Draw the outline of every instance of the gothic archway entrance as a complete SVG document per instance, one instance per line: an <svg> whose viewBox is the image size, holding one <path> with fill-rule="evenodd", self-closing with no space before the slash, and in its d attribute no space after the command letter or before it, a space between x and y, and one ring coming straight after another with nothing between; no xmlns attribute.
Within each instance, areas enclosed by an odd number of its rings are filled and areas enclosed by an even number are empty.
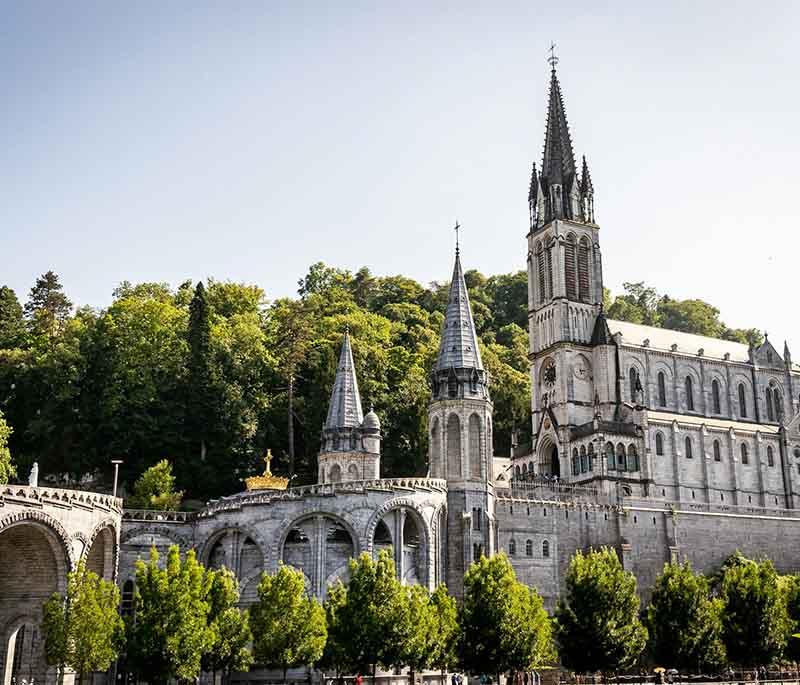
<svg viewBox="0 0 800 685"><path fill-rule="evenodd" d="M556 476L560 478L561 474L560 465L560 461L557 446L548 441L546 444L542 445L539 458L539 474L546 475Z"/></svg>

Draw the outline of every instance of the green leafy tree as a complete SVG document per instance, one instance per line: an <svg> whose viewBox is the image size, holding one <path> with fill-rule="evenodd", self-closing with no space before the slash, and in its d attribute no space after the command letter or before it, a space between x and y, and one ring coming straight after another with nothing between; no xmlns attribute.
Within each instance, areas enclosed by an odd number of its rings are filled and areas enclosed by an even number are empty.
<svg viewBox="0 0 800 685"><path fill-rule="evenodd" d="M688 561L683 564L667 564L655 583L650 604L647 611L647 622L652 653L657 663L683 670L707 668L716 668L725 662L725 651L722 639L721 602L710 598L710 581L702 575L695 574Z"/></svg>
<svg viewBox="0 0 800 685"><path fill-rule="evenodd" d="M404 586L405 597L400 601L405 605L400 607L400 611L395 613L395 620L403 636L402 641L396 645L397 649L392 665L399 667L408 666L410 683L414 685L417 672L427 669L431 666L435 645L435 620L430 594L426 587L419 585Z"/></svg>
<svg viewBox="0 0 800 685"><path fill-rule="evenodd" d="M254 656L259 663L271 668L282 669L284 683L288 668L314 664L322 657L327 637L327 631L324 609L316 599L308 595L305 586L305 579L302 572L289 566L281 565L274 575L264 574L258 588L259 602L251 608L251 620L254 637Z"/></svg>
<svg viewBox="0 0 800 685"><path fill-rule="evenodd" d="M17 477L16 468L12 461L11 454L8 444L8 440L12 433L12 429L7 423L2 412L0 410L0 485L7 484L11 478Z"/></svg>
<svg viewBox="0 0 800 685"><path fill-rule="evenodd" d="M86 569L85 564L81 561L76 570L68 573L66 598L56 593L44 604L42 630L48 663L57 666L62 673L66 667L78 673L78 684L82 682L84 674L108 669L117 656L124 640L124 625L118 611L120 595L116 585L99 577L96 573Z"/></svg>
<svg viewBox="0 0 800 685"><path fill-rule="evenodd" d="M789 622L785 598L779 583L779 578L771 561L766 560L759 562L746 560L727 564L721 579L720 596L723 603L723 638L730 659L743 666L755 666L766 665L781 655L786 644Z"/></svg>
<svg viewBox="0 0 800 685"><path fill-rule="evenodd" d="M170 464L165 458L145 471L134 485L133 494L130 498L130 506L134 508L152 509L166 511L177 510L180 506L183 493L174 491L175 481Z"/></svg>
<svg viewBox="0 0 800 685"><path fill-rule="evenodd" d="M24 312L28 320L30 329L33 336L52 344L63 329L69 317L73 305L63 292L63 287L54 271L49 271L38 278L34 286L30 291L29 298L24 308Z"/></svg>
<svg viewBox="0 0 800 685"><path fill-rule="evenodd" d="M517 581L512 567L504 553L490 557L483 557L469 567L464 580L464 599L461 616L462 635L461 660L466 670L472 673L500 673L510 670L520 671L529 670L554 659L550 621L544 609L541 598L536 591Z"/></svg>
<svg viewBox="0 0 800 685"><path fill-rule="evenodd" d="M608 316L613 319L618 319L653 326L661 326L661 315L659 311L659 303L660 297L655 289L647 286L642 282L632 283L626 281L623 285L626 294L617 296L607 309Z"/></svg>
<svg viewBox="0 0 800 685"><path fill-rule="evenodd" d="M664 328L718 338L723 334L724 326L719 319L719 309L699 299L675 300L664 298L659 304L658 310L661 320L661 324Z"/></svg>
<svg viewBox="0 0 800 685"><path fill-rule="evenodd" d="M336 605L329 605L329 615L333 616L329 638L333 643L328 653L334 663L349 670L372 674L373 682L377 665L391 666L399 661L398 652L407 636L407 622L402 613L408 610L404 589L396 577L394 563L388 550L382 550L375 560L367 552L349 562L350 579L345 592L337 591Z"/></svg>
<svg viewBox="0 0 800 685"><path fill-rule="evenodd" d="M233 671L246 671L252 663L252 655L248 648L252 636L249 626L249 615L247 611L241 611L236 606L239 600L238 582L233 572L226 568L206 572L211 578L207 598L209 606L208 621L213 634L213 641L209 651L202 656L202 670L212 673L212 683L216 683L216 673L221 672L224 683Z"/></svg>
<svg viewBox="0 0 800 685"><path fill-rule="evenodd" d="M624 570L614 550L606 547L585 554L579 551L572 557L565 579L565 592L559 600L556 615L556 635L562 662L566 667L579 672L601 671L607 673L631 667L643 651L647 640L647 630L639 619L639 601L636 590L636 578Z"/></svg>
<svg viewBox="0 0 800 685"><path fill-rule="evenodd" d="M349 660L348 643L346 632L347 627L344 622L345 616L342 611L347 605L347 588L338 580L333 586L329 587L324 603L327 638L323 653L319 661L319 667L324 670L333 670L338 677L344 673L353 671L353 666Z"/></svg>
<svg viewBox="0 0 800 685"><path fill-rule="evenodd" d="M13 289L6 286L0 286L0 349L9 349L21 347L25 344L26 332L22 308Z"/></svg>
<svg viewBox="0 0 800 685"><path fill-rule="evenodd" d="M128 661L137 675L151 683L162 685L170 679L193 680L200 675L202 657L212 649L215 639L214 631L208 620L210 605L208 599L212 578L198 562L193 550L188 551L182 560L177 546L171 546L168 552L165 565L161 567L157 550L153 547L147 564L142 560L136 561L135 620L128 624Z"/></svg>
<svg viewBox="0 0 800 685"><path fill-rule="evenodd" d="M448 592L446 586L440 584L431 595L430 604L433 618L430 664L440 670L443 680L447 671L454 669L458 663L458 650L460 635L460 629L456 601Z"/></svg>
<svg viewBox="0 0 800 685"><path fill-rule="evenodd" d="M782 577L783 587L787 611L788 624L787 629L787 643L785 653L785 657L797 663L800 659L800 638L797 633L800 633L800 576L796 575L791 575Z"/></svg>

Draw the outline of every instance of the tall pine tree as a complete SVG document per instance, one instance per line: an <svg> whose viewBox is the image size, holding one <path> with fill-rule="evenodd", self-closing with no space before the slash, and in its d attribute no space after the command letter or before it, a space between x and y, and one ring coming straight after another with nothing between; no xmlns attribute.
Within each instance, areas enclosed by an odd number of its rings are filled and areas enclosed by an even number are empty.
<svg viewBox="0 0 800 685"><path fill-rule="evenodd" d="M0 349L9 349L23 346L25 339L25 327L22 308L14 291L6 286L0 286Z"/></svg>
<svg viewBox="0 0 800 685"><path fill-rule="evenodd" d="M34 286L31 290L24 311L31 332L36 339L43 340L51 345L63 329L69 317L72 307L72 303L63 292L63 287L57 274L50 270L38 278Z"/></svg>
<svg viewBox="0 0 800 685"><path fill-rule="evenodd" d="M187 335L189 347L187 390L187 425L189 432L189 463L185 465L184 477L197 468L196 459L206 463L207 453L212 442L216 423L215 398L215 371L211 341L211 315L205 287L202 282L198 282L189 307L189 319Z"/></svg>

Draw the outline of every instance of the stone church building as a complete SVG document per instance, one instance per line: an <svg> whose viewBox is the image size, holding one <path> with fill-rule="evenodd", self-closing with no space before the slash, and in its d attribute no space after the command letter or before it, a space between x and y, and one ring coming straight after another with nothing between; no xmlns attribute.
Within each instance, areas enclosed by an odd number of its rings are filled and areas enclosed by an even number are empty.
<svg viewBox="0 0 800 685"><path fill-rule="evenodd" d="M150 546L195 548L203 564L232 568L240 580L243 606L254 602L260 575L285 563L303 570L309 590L322 599L331 583L347 577L347 559L391 547L401 580L433 587L444 582L455 596L461 595L465 570L481 554L507 553L520 579L538 589L552 610L574 551L605 545L615 548L625 566L637 576L644 597L666 561L689 558L698 571L713 572L735 549L753 557L770 556L782 572L800 571L800 372L785 344L781 355L768 339L758 347L608 319L604 313L601 232L595 218L593 186L586 159L576 164L559 81L552 65L542 168L533 167L529 195L530 222L527 239L532 445L500 458L493 454L492 380L483 365L458 249L438 354L432 373L428 421L428 476L386 479L380 477L381 425L375 411L363 412L348 333L344 335L319 455L317 484L294 487L269 471L247 480L248 490L211 502L198 513L121 510L119 499L18 486L0 492L0 559L10 559L25 544L37 558L35 574L29 565L3 564L0 570L0 676L4 685L21 676L54 683L55 673L44 664L37 630L43 597L63 586L66 572L83 557L121 584L124 613L132 608L135 559L146 556Z"/></svg>

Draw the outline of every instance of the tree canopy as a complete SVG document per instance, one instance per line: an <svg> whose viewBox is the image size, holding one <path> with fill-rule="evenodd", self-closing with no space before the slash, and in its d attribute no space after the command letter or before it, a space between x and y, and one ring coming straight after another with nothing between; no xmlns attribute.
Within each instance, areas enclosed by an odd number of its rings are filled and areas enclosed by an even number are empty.
<svg viewBox="0 0 800 685"><path fill-rule="evenodd" d="M112 303L103 309L73 308L58 275L50 270L38 279L22 307L11 289L0 285L0 407L15 430L8 443L23 471L37 460L43 473L67 482L91 473L110 486L109 459L122 459L121 482L124 493L150 467L165 455L173 462L176 487L194 500L240 491L244 478L260 470L260 457L269 446L277 457L272 467L300 484L316 479L316 456L344 328L349 326L363 402L378 412L383 430L381 472L388 477L426 474L426 421L430 372L436 357L449 284L435 282L425 285L401 275L378 277L365 268L352 272L316 262L299 281L297 296L270 301L257 285L209 279L178 284L121 282L114 290ZM530 439L530 381L527 354L527 277L524 271L488 276L472 269L465 274L483 358L492 381L494 453L508 454L515 430L522 445ZM626 283L625 292L606 302L611 317L744 341L759 338L755 331L726 328L715 308L699 300L674 300L641 283Z"/></svg>
<svg viewBox="0 0 800 685"><path fill-rule="evenodd" d="M579 551L572 557L565 580L565 590L559 601L555 616L559 653L565 666L579 672L603 671L612 672L632 666L644 649L649 634L639 619L639 599L637 595L635 576L624 570L615 551L609 548L602 548L585 554Z"/></svg>

